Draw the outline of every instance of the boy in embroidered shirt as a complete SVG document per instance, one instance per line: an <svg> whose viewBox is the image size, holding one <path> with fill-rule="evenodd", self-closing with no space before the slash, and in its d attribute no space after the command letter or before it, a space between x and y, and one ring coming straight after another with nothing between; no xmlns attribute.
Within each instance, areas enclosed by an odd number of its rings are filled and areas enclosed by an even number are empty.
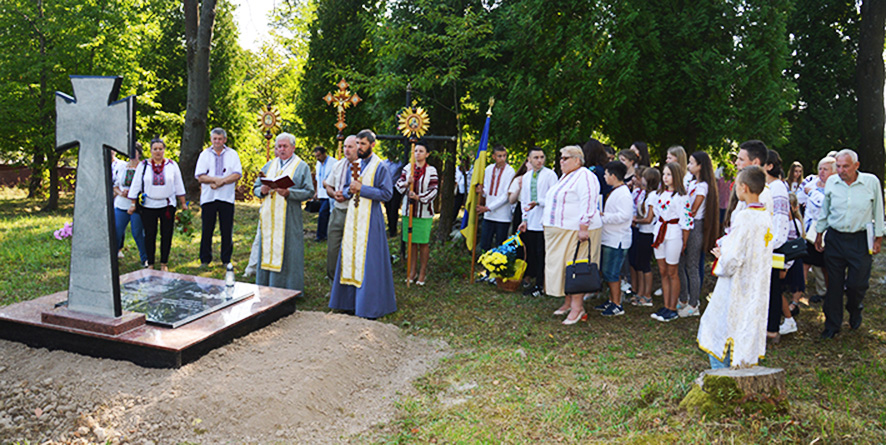
<svg viewBox="0 0 886 445"><path fill-rule="evenodd" d="M627 172L627 166L619 161L608 162L605 167L604 178L606 182L612 189L607 200L601 217L603 224L601 238L602 247L601 260L601 269L604 281L608 283L611 292L609 301L594 308L601 311L603 316L615 316L625 314L621 303L620 272L623 266L626 254L632 243L631 225L633 213L633 204L629 190L624 181L624 177Z"/></svg>
<svg viewBox="0 0 886 445"><path fill-rule="evenodd" d="M732 215L729 233L719 240L712 252L718 259L714 267L718 280L707 307L701 318L697 338L699 347L708 354L711 367L715 369L733 366L753 366L765 355L766 343L766 315L768 311L770 273L773 244L771 217L758 197L765 187L766 176L762 169L755 165L742 170L736 178L735 193L746 207Z"/></svg>

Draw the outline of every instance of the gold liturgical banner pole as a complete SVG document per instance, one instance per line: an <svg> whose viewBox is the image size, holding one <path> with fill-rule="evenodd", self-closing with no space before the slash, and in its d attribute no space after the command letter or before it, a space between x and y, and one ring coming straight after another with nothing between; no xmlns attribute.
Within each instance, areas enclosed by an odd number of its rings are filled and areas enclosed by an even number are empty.
<svg viewBox="0 0 886 445"><path fill-rule="evenodd" d="M427 112L421 107L408 107L399 114L399 122L398 129L404 136L408 137L411 145L410 160L410 174L414 179L415 171L415 159L414 152L416 143L427 131L429 127L429 118ZM408 216L407 237L407 287L409 287L412 274L412 246L413 224L413 208L418 203L413 203L409 198L407 193L407 212ZM415 192L417 186L413 180L410 185L409 192Z"/></svg>

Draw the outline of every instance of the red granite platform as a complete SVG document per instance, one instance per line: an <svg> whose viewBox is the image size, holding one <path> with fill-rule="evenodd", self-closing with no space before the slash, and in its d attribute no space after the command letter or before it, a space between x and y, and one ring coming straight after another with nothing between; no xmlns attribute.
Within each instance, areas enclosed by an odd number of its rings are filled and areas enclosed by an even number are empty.
<svg viewBox="0 0 886 445"><path fill-rule="evenodd" d="M54 312L56 304L67 300L67 291L61 292L0 308L0 338L25 343L31 346L65 350L92 356L127 360L148 367L178 367L195 360L211 350L295 312L295 300L301 293L297 291L262 286L251 285L254 289L253 296L174 329L145 324L115 335L45 322L42 314ZM153 275L210 284L225 284L220 280L149 270L141 270L121 276L122 283Z"/></svg>

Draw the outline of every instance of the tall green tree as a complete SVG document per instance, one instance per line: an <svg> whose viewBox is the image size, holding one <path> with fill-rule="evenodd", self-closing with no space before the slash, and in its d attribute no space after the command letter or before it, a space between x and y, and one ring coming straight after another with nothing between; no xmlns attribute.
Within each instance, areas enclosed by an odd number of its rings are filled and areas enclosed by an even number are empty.
<svg viewBox="0 0 886 445"><path fill-rule="evenodd" d="M845 146L855 147L858 143L857 106L855 74L856 66L855 62L858 46L859 16L855 0L822 2L813 0L795 0L793 8L789 15L788 28L790 45L792 52L791 63L785 75L796 83L797 97L795 104L787 114L790 127L789 143L785 146L782 156L785 160L801 160L809 170L817 168L817 161L829 151Z"/></svg>
<svg viewBox="0 0 886 445"><path fill-rule="evenodd" d="M52 2L16 0L0 2L0 135L5 141L2 150L7 159L23 161L31 168L32 174L29 184L29 196L37 197L41 189L45 172L49 177L49 197L45 209L55 209L58 202L58 181L57 166L63 154L56 151L54 141L55 130L54 91L71 92L70 75L119 75L137 71L139 33L146 28L145 2L134 0L119 1L101 0L76 1L62 0ZM121 94L135 93L136 76L125 76Z"/></svg>
<svg viewBox="0 0 886 445"><path fill-rule="evenodd" d="M605 15L604 3L596 1L578 2L563 0L524 0L505 4L492 11L495 28L495 37L502 45L502 56L488 71L490 88L484 89L485 94L497 97L490 137L522 155L530 145L538 145L546 149L552 160L556 158L556 150L564 145L580 143L601 126L608 108L597 96L596 86L599 82L592 69L605 48L606 30L600 26Z"/></svg>
<svg viewBox="0 0 886 445"><path fill-rule="evenodd" d="M185 43L187 58L188 79L187 84L187 104L182 136L180 164L183 172L191 172L195 170L197 159L201 150L208 130L207 125L211 89L210 78L210 52L212 48L213 30L215 23L217 0L184 0L185 32ZM199 184L192 174L185 173L183 177L189 197L196 198L199 193Z"/></svg>
<svg viewBox="0 0 886 445"><path fill-rule="evenodd" d="M787 129L783 113L789 109L792 98L792 85L782 74L789 61L785 29L788 0L766 1L728 1L706 0L695 2L634 0L612 1L602 24L611 36L606 45L607 49L591 68L599 79L597 91L587 93L605 111L606 119L597 131L610 137L617 146L628 147L633 140L645 140L651 144L660 159L669 145L681 144L690 152L700 149L717 151L748 138L762 139L775 148L783 145Z"/></svg>
<svg viewBox="0 0 886 445"><path fill-rule="evenodd" d="M328 147L335 144L336 130L334 126L337 116L332 108L326 106L322 99L330 91L336 89L334 85L343 76L352 84L351 90L366 98L365 80L375 74L375 56L373 52L368 30L376 25L379 20L377 2L362 0L316 0L315 20L310 22L307 32L309 36L306 60L295 107L299 119L295 134L303 138L306 146L320 144ZM354 133L364 128L373 126L365 105L348 109L346 133ZM294 4L281 11L279 23L297 25L304 22L304 14L311 15L313 11ZM305 49L294 39L287 39L285 43L290 52L297 54ZM298 26L291 26L297 37L303 32Z"/></svg>
<svg viewBox="0 0 886 445"><path fill-rule="evenodd" d="M884 152L884 124L886 124L886 110L884 110L884 82L886 82L886 67L884 67L883 51L886 40L886 2L879 0L864 0L861 6L861 22L859 36L859 47L857 60L856 77L858 92L858 118L860 141L858 149L859 157L865 169L877 175L883 182L886 165L886 152Z"/></svg>
<svg viewBox="0 0 886 445"><path fill-rule="evenodd" d="M369 89L375 102L368 108L373 110L377 119L386 123L378 126L383 130L395 132L396 118L393 112L402 108L402 94L409 86L417 102L429 111L431 124L430 132L436 135L456 136L460 140L463 101L471 101L471 92L496 84L485 72L488 65L498 57L498 43L491 39L493 26L488 13L480 1L449 0L445 1L415 0L417 1L392 3L389 16L376 30L373 41L378 54L377 75L373 78ZM435 161L441 169L441 216L436 235L437 240L447 240L455 216L453 210L455 168L457 161L457 145L452 143L431 144L435 149ZM388 152L389 157L396 156L396 149Z"/></svg>

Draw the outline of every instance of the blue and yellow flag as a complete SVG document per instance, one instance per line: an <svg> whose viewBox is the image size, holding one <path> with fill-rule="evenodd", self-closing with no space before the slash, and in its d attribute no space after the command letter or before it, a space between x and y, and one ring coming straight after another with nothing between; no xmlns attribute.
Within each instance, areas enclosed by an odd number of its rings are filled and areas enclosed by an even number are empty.
<svg viewBox="0 0 886 445"><path fill-rule="evenodd" d="M491 113L487 113L487 117L481 137L474 163L470 186L466 200L461 233L465 237L467 248L472 251L476 240L475 239L477 231L478 217L476 210L479 200L476 191L476 187L483 184L486 165L486 157L488 142Z"/></svg>

